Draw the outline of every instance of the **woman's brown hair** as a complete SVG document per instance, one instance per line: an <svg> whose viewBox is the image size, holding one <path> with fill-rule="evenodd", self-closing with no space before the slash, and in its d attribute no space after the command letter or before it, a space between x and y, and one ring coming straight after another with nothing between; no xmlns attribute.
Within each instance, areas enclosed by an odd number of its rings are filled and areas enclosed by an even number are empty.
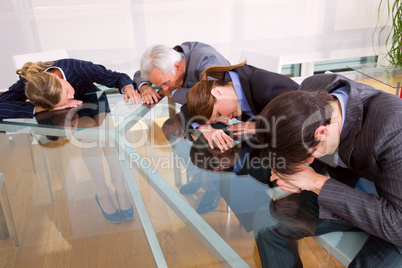
<svg viewBox="0 0 402 268"><path fill-rule="evenodd" d="M38 62L34 63L30 62L26 62L22 68L15 72L26 80L25 89L25 94L29 100L32 104L48 110L52 109L60 102L62 94L62 86L60 82L53 76L49 73L43 71L54 65L54 62Z"/></svg>
<svg viewBox="0 0 402 268"><path fill-rule="evenodd" d="M226 86L231 83L225 80L225 76L226 72L230 71L247 63L244 60L243 62L235 65L223 66L211 66L206 69L201 73L200 77L200 81L192 87L187 97L187 102L189 113L192 118L193 122L196 122L200 124L205 124L209 119L211 117L216 99L211 93L211 90L219 86ZM208 80L208 77L214 79L212 80Z"/></svg>

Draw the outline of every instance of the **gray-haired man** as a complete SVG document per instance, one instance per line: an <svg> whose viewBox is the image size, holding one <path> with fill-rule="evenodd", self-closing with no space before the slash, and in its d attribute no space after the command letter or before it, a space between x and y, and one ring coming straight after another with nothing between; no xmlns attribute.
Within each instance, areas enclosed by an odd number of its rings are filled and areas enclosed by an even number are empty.
<svg viewBox="0 0 402 268"><path fill-rule="evenodd" d="M218 51L209 45L199 42L185 42L172 48L162 45L155 45L147 48L143 54L141 59L140 68L134 75L134 80L138 86L137 90L140 92L143 102L149 104L159 102L160 96L151 86L152 84L162 88L161 94L171 97L173 101L182 104L187 103L187 95L192 86L198 82L200 74L208 67L217 65L221 66L230 65L229 61L224 58Z"/></svg>

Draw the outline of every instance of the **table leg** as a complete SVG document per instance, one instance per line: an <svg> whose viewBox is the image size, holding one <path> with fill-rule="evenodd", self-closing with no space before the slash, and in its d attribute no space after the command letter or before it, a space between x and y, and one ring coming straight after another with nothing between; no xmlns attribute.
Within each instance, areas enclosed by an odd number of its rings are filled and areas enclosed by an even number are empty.
<svg viewBox="0 0 402 268"><path fill-rule="evenodd" d="M169 116L170 117L174 116L176 113L176 103L171 101L171 98L168 98L168 102Z"/></svg>
<svg viewBox="0 0 402 268"><path fill-rule="evenodd" d="M0 239L7 239L9 236L9 234L5 218L4 212L2 208L2 204L0 202Z"/></svg>
<svg viewBox="0 0 402 268"><path fill-rule="evenodd" d="M5 220L4 213L2 208L4 207L8 216L9 224L9 225L15 245L17 248L19 245L14 222L8 197L5 184L4 183L4 176L1 172L0 175L0 193L2 197L2 199L4 203L0 205L0 229L1 235L5 235L6 236L2 239L4 239L10 236L9 235L6 222Z"/></svg>

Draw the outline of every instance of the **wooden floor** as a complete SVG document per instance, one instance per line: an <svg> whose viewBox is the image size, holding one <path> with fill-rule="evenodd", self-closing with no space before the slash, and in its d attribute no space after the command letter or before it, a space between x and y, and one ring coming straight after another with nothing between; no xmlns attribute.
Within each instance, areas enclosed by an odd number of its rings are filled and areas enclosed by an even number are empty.
<svg viewBox="0 0 402 268"><path fill-rule="evenodd" d="M104 219L94 199L95 192L94 185L81 159L80 149L69 143L59 148L47 148L46 152L49 165L55 202L51 202L39 145L33 144L36 174L27 149L30 139L27 135L14 135L15 144L10 144L6 135L0 134L0 152L2 156L0 170L4 175L19 240L21 246L15 248L12 239L0 240L0 267L47 267L51 268L74 267L156 267L141 224L136 213L133 220L113 225ZM135 175L160 244L169 267L222 267L217 260L144 179L135 171ZM217 209L203 217L251 267L260 267L258 252L252 234L245 231L240 225L234 214L226 211L226 204L222 199ZM311 238L307 238L299 241L301 256L305 267L345 267ZM191 196L187 201L195 207L202 195ZM173 181L173 173L165 172L163 178L172 178L171 185L176 188ZM142 154L149 155L156 152L144 147ZM107 182L113 194L113 185L108 175ZM158 137L156 142L160 142L164 138ZM105 167L105 174L109 173Z"/></svg>

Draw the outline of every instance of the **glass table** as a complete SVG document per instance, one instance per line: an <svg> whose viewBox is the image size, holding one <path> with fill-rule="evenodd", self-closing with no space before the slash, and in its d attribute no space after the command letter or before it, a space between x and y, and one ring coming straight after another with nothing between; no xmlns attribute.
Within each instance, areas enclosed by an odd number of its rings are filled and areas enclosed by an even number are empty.
<svg viewBox="0 0 402 268"><path fill-rule="evenodd" d="M376 64L364 64L357 66L347 66L362 75L355 81L371 85L375 88L379 89L394 95L401 96L402 76L402 68L377 67Z"/></svg>
<svg viewBox="0 0 402 268"><path fill-rule="evenodd" d="M8 119L0 122L0 131L13 134L15 143L10 143L5 134L0 135L0 151L3 157L0 167L5 179L19 245L15 246L11 239L0 240L0 267L147 267L261 267L260 259L254 235L257 219L269 211L272 200L280 197L281 192L267 181L269 169L258 163L258 156L244 146L246 141L237 141L234 149L223 154L206 151L199 135L183 127L179 114L172 116L172 111L179 111L170 105L166 98L153 105L125 103L121 94L102 94L98 93L89 97L82 107L56 112L39 113L34 119ZM115 224L107 222L94 198L105 186L117 209L119 204L114 191L121 189L121 178L134 207L134 218ZM317 261L336 267L343 266L336 259L320 251L326 257L318 259L304 253L320 246L311 239L298 242L305 267L316 265ZM245 160L258 165L236 170L237 164L242 153L250 156ZM95 118L98 126L84 125L82 118ZM209 160L218 165L204 166ZM93 174L103 174L101 180ZM110 158L119 160L114 163ZM31 162L30 146L33 158Z"/></svg>

